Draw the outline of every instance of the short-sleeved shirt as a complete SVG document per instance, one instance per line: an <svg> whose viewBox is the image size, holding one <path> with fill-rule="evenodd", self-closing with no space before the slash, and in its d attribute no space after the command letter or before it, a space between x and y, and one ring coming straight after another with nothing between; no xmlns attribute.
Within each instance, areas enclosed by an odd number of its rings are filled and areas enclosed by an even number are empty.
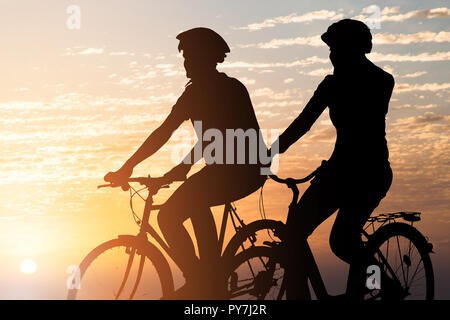
<svg viewBox="0 0 450 320"><path fill-rule="evenodd" d="M328 162L343 174L348 174L352 172L357 175L363 172L384 170L389 164L388 160L389 156L385 128L385 118L388 110L388 106L394 85L394 80L392 76L368 61L361 68L348 73L328 75L319 85L313 96L298 117L280 137L280 150L284 150L307 132L326 107L329 108L330 119L336 129L337 136L334 150Z"/></svg>
<svg viewBox="0 0 450 320"><path fill-rule="evenodd" d="M250 154L255 155L261 146L259 125L247 90L241 82L234 78L229 77L224 73L218 72L206 81L190 83L173 107L170 116L175 118L181 122L185 120L191 120L194 126L196 122L201 122L201 133L203 138L209 137L210 141L203 139L202 151L211 143L216 140L209 135L215 132L221 134L223 139L223 164L227 164L227 153L230 153L230 149L227 149L227 130L234 130L234 132L241 130L250 134L255 133L257 138L256 147L249 137L245 139L245 164L252 164ZM244 150L238 150L238 142L234 139L233 158L232 164L238 164L237 153ZM259 162L259 156L256 161Z"/></svg>

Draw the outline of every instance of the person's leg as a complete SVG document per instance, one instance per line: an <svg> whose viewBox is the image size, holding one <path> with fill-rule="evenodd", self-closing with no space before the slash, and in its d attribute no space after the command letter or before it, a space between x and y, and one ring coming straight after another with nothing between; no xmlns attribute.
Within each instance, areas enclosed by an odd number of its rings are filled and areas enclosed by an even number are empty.
<svg viewBox="0 0 450 320"><path fill-rule="evenodd" d="M330 234L330 246L334 254L339 258L350 265L346 292L349 297L353 299L361 299L364 286L364 264L366 264L366 259L364 258L363 243L361 237L361 230L368 218L376 206L371 206L360 204L345 206L339 210Z"/></svg>
<svg viewBox="0 0 450 320"><path fill-rule="evenodd" d="M217 272L220 254L218 246L217 229L211 212L210 207L237 200L260 188L257 182L252 183L243 178L243 173L238 170L226 169L208 166L193 175L175 191L159 213L158 218L159 225L169 246L173 249L175 256L175 261L187 276L196 277L199 273L202 278L206 278L209 274L209 270ZM199 249L200 263L195 254L194 246L191 238L182 223L189 218L191 219ZM211 278L215 278L211 273Z"/></svg>
<svg viewBox="0 0 450 320"><path fill-rule="evenodd" d="M294 214L288 217L287 226L287 252L286 256L288 257L286 268L286 289L287 299L292 300L299 300L310 299L310 295L307 282L308 267L307 263L312 257L308 256L308 252L306 247L307 239L312 232L337 209L336 199L332 189L332 182L322 176L320 180L314 181L301 198L295 210Z"/></svg>
<svg viewBox="0 0 450 320"><path fill-rule="evenodd" d="M338 213L330 235L330 245L333 252L342 260L350 264L349 275L347 285L347 293L351 298L360 299L363 297L362 293L364 289L365 268L370 261L370 257L366 257L361 236L361 230L373 211L385 196L390 187L392 180L392 172L390 169L373 179L367 179L371 185L361 186L357 190L353 187L346 186L348 197L343 197L341 207ZM354 192L350 192L353 188Z"/></svg>
<svg viewBox="0 0 450 320"><path fill-rule="evenodd" d="M178 197L171 197L160 210L158 216L158 223L161 230L168 245L171 249L173 254L173 260L183 272L186 278L190 277L194 274L198 267L199 261L195 253L195 247L189 234L182 224L188 218L189 210L186 209Z"/></svg>

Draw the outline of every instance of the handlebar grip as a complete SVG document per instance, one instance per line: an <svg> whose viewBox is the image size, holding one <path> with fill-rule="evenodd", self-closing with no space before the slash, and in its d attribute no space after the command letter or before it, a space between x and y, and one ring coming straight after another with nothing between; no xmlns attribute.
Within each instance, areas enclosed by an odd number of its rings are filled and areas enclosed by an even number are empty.
<svg viewBox="0 0 450 320"><path fill-rule="evenodd" d="M108 187L112 187L112 184L105 184L101 185L99 185L97 186L98 190L100 188Z"/></svg>

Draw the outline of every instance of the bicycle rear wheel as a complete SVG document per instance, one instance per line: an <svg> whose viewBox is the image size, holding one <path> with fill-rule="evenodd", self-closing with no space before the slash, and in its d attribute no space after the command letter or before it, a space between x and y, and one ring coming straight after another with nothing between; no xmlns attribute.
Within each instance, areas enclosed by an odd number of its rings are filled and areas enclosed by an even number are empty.
<svg viewBox="0 0 450 320"><path fill-rule="evenodd" d="M432 246L416 228L404 223L392 223L379 228L370 238L367 245L370 255L374 257L380 267L382 275L380 285L381 289L377 290L372 290L365 298L369 300L382 299L400 299L423 300L432 300L434 297L434 276L430 254Z"/></svg>
<svg viewBox="0 0 450 320"><path fill-rule="evenodd" d="M87 300L149 299L159 299L172 293L174 289L172 274L166 259L155 246L135 236L119 236L119 238L108 241L100 245L90 252L83 260L69 285L68 294L68 299L72 300L76 299Z"/></svg>
<svg viewBox="0 0 450 320"><path fill-rule="evenodd" d="M230 299L249 300L272 300L283 299L285 291L283 287L284 268L280 263L276 248L261 246L255 246L241 252L232 258L227 278L228 293Z"/></svg>

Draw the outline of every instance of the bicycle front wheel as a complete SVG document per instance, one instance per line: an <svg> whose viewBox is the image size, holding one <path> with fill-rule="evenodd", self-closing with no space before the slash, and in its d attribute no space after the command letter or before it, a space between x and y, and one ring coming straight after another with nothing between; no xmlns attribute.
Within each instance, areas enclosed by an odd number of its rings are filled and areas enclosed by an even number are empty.
<svg viewBox="0 0 450 320"><path fill-rule="evenodd" d="M430 253L433 247L418 230L408 224L402 223L392 223L379 228L370 238L367 244L367 247L372 257L375 257L377 263L381 268L382 276L379 290L372 290L367 299L390 299L432 300L434 297L434 277Z"/></svg>
<svg viewBox="0 0 450 320"><path fill-rule="evenodd" d="M255 246L241 252L231 259L229 272L227 276L228 295L230 299L249 300L279 300L285 298L283 285L284 271L284 267L280 262L278 255L278 249L264 246Z"/></svg>
<svg viewBox="0 0 450 320"><path fill-rule="evenodd" d="M174 289L172 274L167 261L162 254L155 246L139 237L131 236L119 236L119 238L108 241L100 245L90 252L83 260L68 283L68 299L94 300L143 299L160 299L171 294Z"/></svg>

